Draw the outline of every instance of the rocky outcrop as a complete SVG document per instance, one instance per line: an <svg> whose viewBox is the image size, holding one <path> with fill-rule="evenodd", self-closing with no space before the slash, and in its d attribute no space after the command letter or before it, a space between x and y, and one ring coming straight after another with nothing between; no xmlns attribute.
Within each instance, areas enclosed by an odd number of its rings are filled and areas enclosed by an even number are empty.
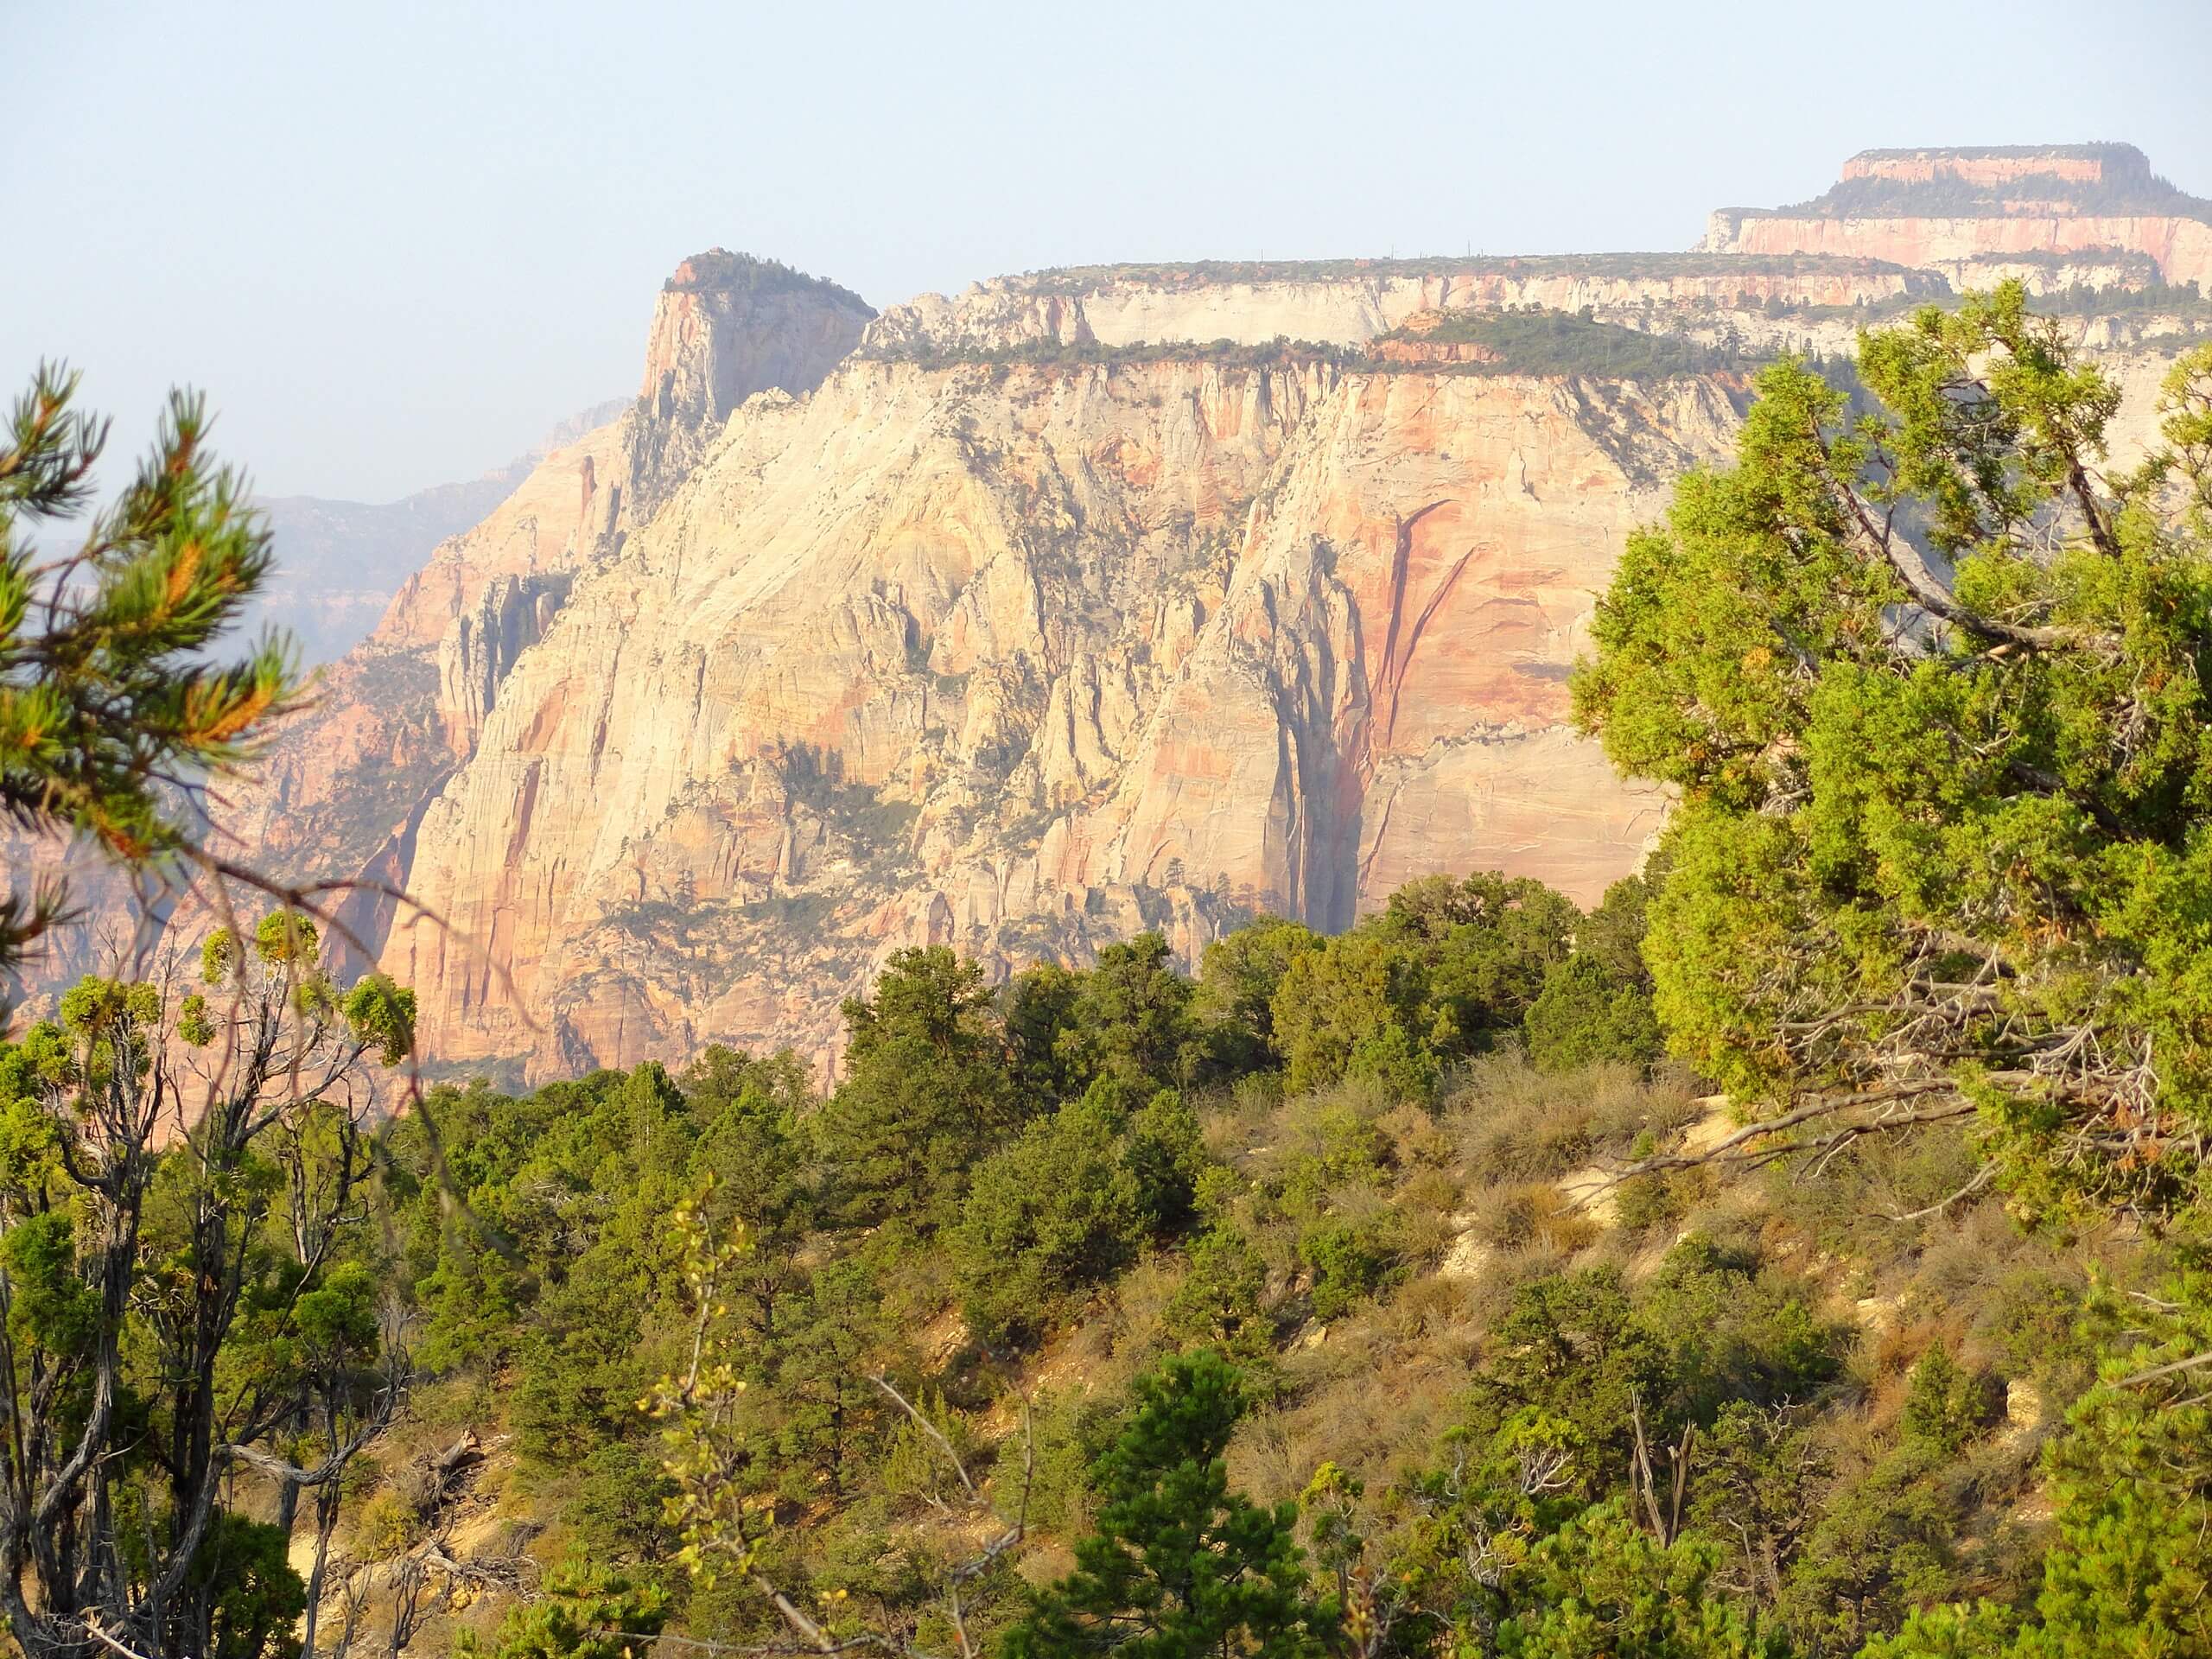
<svg viewBox="0 0 2212 1659"><path fill-rule="evenodd" d="M271 536L276 569L258 602L240 625L248 634L264 624L287 630L310 666L334 662L373 631L400 587L421 570L439 544L479 524L526 480L543 457L619 416L629 401L619 399L595 406L557 424L542 442L511 463L472 480L434 486L391 503L371 504L302 496L255 499Z"/></svg>
<svg viewBox="0 0 2212 1659"><path fill-rule="evenodd" d="M649 332L645 366L637 409L623 428L626 477L613 485L610 525L620 519L626 487L630 518L642 523L690 471L730 413L753 395L772 388L798 395L810 391L855 347L875 313L849 290L777 264L715 249L683 262L664 286Z"/></svg>
<svg viewBox="0 0 2212 1659"><path fill-rule="evenodd" d="M399 588L369 639L321 673L312 707L279 734L249 783L226 789L218 816L225 829L274 874L316 880L365 878L396 885L412 869L415 830L449 773L471 753L505 675L552 622L578 570L617 553L629 528L715 436L736 403L769 386L810 391L855 342L870 311L847 291L775 264L715 251L685 262L663 289L649 331L647 395L546 453L478 524L445 541ZM391 906L365 895L349 914L365 939L382 940Z"/></svg>
<svg viewBox="0 0 2212 1659"><path fill-rule="evenodd" d="M1866 150L1849 158L1841 169L1842 181L1882 180L1909 184L1955 181L1979 188L2017 190L2023 185L2051 179L2070 187L2095 187L2128 182L2150 183L2148 159L2131 146L2096 145L2076 147L2021 146Z"/></svg>
<svg viewBox="0 0 2212 1659"><path fill-rule="evenodd" d="M2018 281L2031 296L2045 296L2083 289L2104 293L2143 292L2161 280L2158 265L2149 255L2117 247L2053 255L2026 256L2007 253L1983 253L1969 258L1937 262L1932 268L1960 293L1990 289L2006 281Z"/></svg>
<svg viewBox="0 0 2212 1659"><path fill-rule="evenodd" d="M568 604L509 669L473 755L421 820L409 886L453 928L400 923L383 963L419 990L431 1050L454 1060L529 1053L540 1071L680 1055L703 1040L798 1041L828 1063L840 1001L900 944L950 942L1001 971L1043 953L1077 957L1148 924L1191 953L1235 917L1264 907L1338 927L1411 873L1493 865L1541 875L1587 899L1633 864L1659 810L1565 730L1564 673L1624 530L1655 508L1668 478L1726 445L1743 387L1707 378L1658 385L1164 363L1112 367L938 368L855 360L803 402L770 394L746 404L693 476L613 559L579 575Z"/></svg>
<svg viewBox="0 0 2212 1659"><path fill-rule="evenodd" d="M614 418L546 454L499 508L470 531L441 545L425 567L400 588L372 640L384 646L433 646L480 601L486 584L500 576L528 577L567 570L616 547L629 526L643 521L691 467L736 406L761 390L808 392L853 348L874 312L848 290L776 264L715 249L684 261L663 287L649 327L644 383L638 401Z"/></svg>

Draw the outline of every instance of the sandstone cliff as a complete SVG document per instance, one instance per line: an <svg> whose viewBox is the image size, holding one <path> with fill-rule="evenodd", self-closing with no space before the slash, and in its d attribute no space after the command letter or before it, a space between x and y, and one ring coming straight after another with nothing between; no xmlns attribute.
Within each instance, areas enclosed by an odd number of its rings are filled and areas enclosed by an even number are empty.
<svg viewBox="0 0 2212 1659"><path fill-rule="evenodd" d="M251 785L223 790L218 819L271 871L306 879L404 881L411 866L415 827L454 766L469 754L502 679L524 648L543 635L581 567L617 555L629 528L652 510L743 398L771 387L807 392L852 348L872 312L848 291L776 264L714 251L684 263L662 290L649 327L645 389L615 417L549 451L480 524L443 543L400 588L370 639L322 673L314 709L281 734ZM391 919L389 904L365 893L346 913L365 938L378 940Z"/></svg>
<svg viewBox="0 0 2212 1659"><path fill-rule="evenodd" d="M1763 260L1694 255L1640 254L1454 260L1298 262L1088 268L996 278L950 297L931 294L887 309L867 329L862 351L881 356L957 354L1049 341L1112 346L1166 341L1262 343L1279 337L1339 346L1361 346L1425 313L1533 307L1662 327L1689 308L1876 305L1909 297L1938 298L1948 290L1939 278L1876 260L1788 257Z"/></svg>
<svg viewBox="0 0 2212 1659"><path fill-rule="evenodd" d="M682 1054L703 1040L796 1041L829 1059L839 1001L899 944L950 942L1001 969L1046 952L1076 956L1149 924L1192 952L1236 913L1272 908L1336 927L1412 873L1492 865L1541 874L1587 899L1633 864L1658 812L1564 731L1564 673L1622 535L1681 468L1725 447L1742 385L1694 378L1659 385L1164 363L1112 367L938 367L856 359L803 402L770 394L748 403L690 480L613 560L579 575L568 602L507 673L473 755L421 819L409 884L458 931L402 922L383 962L422 994L431 1052L455 1059L531 1053L540 1070Z"/></svg>

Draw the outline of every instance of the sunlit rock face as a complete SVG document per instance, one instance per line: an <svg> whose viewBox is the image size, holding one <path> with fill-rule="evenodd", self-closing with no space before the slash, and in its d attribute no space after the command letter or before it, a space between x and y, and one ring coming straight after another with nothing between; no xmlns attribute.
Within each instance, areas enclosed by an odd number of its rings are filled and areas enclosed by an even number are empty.
<svg viewBox="0 0 2212 1659"><path fill-rule="evenodd" d="M1948 290L1939 278L1877 260L1788 257L1755 260L1704 252L1414 260L1204 264L1176 267L1103 266L994 278L950 297L930 294L887 309L866 331L863 353L890 355L973 353L1047 342L1116 347L1171 341L1257 344L1280 338L1342 346L1362 346L1427 313L1532 308L1593 315L1631 326L1676 324L1691 308L1872 305L1909 296L1936 297Z"/></svg>
<svg viewBox="0 0 2212 1659"><path fill-rule="evenodd" d="M550 448L480 523L440 544L425 564L403 583L368 639L318 675L312 708L281 732L250 780L224 787L217 815L237 846L251 849L266 868L305 878L400 886L410 873L416 828L454 769L471 753L502 682L520 652L544 635L581 569L616 556L627 533L673 488L739 403L766 389L807 393L851 350L874 313L848 291L772 264L715 251L686 260L662 289L649 329L645 383L639 398L602 423ZM365 891L345 901L342 913L371 957L396 908L387 897Z"/></svg>
<svg viewBox="0 0 2212 1659"><path fill-rule="evenodd" d="M1659 810L1567 732L1564 677L1622 538L1682 467L1724 451L1744 388L1711 378L1656 385L1298 365L1241 369L1174 359L1131 365L988 367L853 360L804 400L769 393L749 401L664 509L577 580L558 614L505 673L473 753L419 822L408 885L448 926L395 925L382 961L422 995L430 1050L455 1059L528 1052L546 1070L680 1055L709 1039L834 1049L838 1006L899 944L948 942L1001 972L1042 954L1082 958L1104 941L1156 925L1188 956L1237 917L1268 909L1338 928L1414 874L1493 866L1541 876L1588 900L1635 863Z"/></svg>

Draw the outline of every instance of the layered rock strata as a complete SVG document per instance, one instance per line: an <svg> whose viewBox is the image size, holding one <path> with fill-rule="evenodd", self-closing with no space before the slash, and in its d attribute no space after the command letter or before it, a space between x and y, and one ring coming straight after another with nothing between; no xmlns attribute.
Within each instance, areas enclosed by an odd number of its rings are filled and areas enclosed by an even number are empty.
<svg viewBox="0 0 2212 1659"><path fill-rule="evenodd" d="M861 348L868 354L901 358L997 350L1043 342L1114 347L1166 341L1262 343L1278 338L1338 346L1361 346L1427 312L1532 307L1574 313L1586 308L1611 321L1669 319L1694 308L1875 305L1915 296L1936 298L1948 291L1939 277L1878 261L1789 257L1764 261L1698 255L1650 254L1424 261L1350 261L1166 267L1109 266L995 278L950 297L931 294L887 309L868 328Z"/></svg>
<svg viewBox="0 0 2212 1659"><path fill-rule="evenodd" d="M1565 730L1564 677L1621 538L1683 467L1722 453L1744 387L1708 378L1657 385L1205 365L934 369L856 359L807 398L755 397L621 557L579 574L567 603L506 673L475 748L415 831L410 887L450 925L396 925L383 964L419 990L432 1052L457 1059L530 1052L545 1070L682 1055L706 1039L799 1043L825 1065L835 1049L837 1004L901 944L952 943L1000 972L1041 954L1082 958L1104 941L1157 925L1188 955L1237 916L1270 909L1338 928L1412 874L1484 866L1537 874L1588 899L1634 864L1659 812Z"/></svg>

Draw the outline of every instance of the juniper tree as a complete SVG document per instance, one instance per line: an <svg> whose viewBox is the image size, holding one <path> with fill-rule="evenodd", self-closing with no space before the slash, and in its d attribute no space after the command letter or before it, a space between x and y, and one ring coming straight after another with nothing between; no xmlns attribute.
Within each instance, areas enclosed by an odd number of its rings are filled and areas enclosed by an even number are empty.
<svg viewBox="0 0 2212 1659"><path fill-rule="evenodd" d="M2212 1372L2212 1292L2201 1270L2206 1139L2212 1122L2212 347L2183 352L2164 382L2158 450L2125 471L2107 454L2119 392L2011 285L1860 340L1861 408L1793 361L1764 372L1732 467L1683 480L1665 524L1633 538L1592 628L1599 654L1576 677L1577 713L1624 770L1681 791L1643 948L1669 1044L1750 1107L1753 1120L1723 1150L1754 1160L1827 1150L1859 1136L1957 1121L1975 1134L1981 1156L1972 1185L1995 1180L2020 1213L2127 1211L2180 1237L2182 1269L2162 1297L2138 1294L2099 1332L2103 1375L2044 1458L2058 1523L2035 1607L1935 1607L1866 1649L1872 1658L2206 1652L2204 1377ZM1903 1452L1941 1458L1976 1409L1936 1363L1921 1376Z"/></svg>
<svg viewBox="0 0 2212 1659"><path fill-rule="evenodd" d="M2170 1211L2196 1195L2212 1110L2212 348L2183 355L2164 385L2163 450L2129 472L2107 455L2116 389L2012 285L1861 340L1862 407L1794 360L1764 372L1732 466L1683 479L1665 523L1633 537L1592 626L1598 652L1573 682L1578 715L1623 771L1680 791L1644 948L1670 1045L1760 1116L1737 1149L1761 1158L1939 1120L1973 1120L2014 1204Z"/></svg>

